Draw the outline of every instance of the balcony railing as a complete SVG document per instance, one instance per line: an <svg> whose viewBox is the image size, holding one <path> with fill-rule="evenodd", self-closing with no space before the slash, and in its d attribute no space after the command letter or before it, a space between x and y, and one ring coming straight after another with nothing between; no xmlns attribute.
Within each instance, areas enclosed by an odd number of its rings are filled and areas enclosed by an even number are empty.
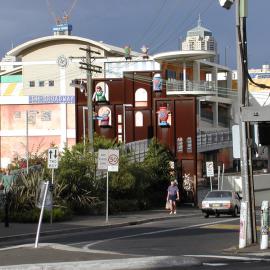
<svg viewBox="0 0 270 270"><path fill-rule="evenodd" d="M232 134L230 130L226 129L219 131L197 131L197 151L199 152L203 152L215 150L230 147L232 146Z"/></svg>
<svg viewBox="0 0 270 270"><path fill-rule="evenodd" d="M184 83L184 81L175 80L171 81L167 80L166 83L166 88L167 94L186 94L187 91L189 95L190 94L198 94L217 95L223 97L229 97L229 89L221 87L218 87L214 82L210 81L203 81L197 82L189 81L189 80Z"/></svg>

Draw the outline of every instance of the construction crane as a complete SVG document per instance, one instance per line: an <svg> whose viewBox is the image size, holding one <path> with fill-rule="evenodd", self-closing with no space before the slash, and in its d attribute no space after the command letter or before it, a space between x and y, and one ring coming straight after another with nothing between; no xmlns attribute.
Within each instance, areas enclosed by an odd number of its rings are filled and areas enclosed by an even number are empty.
<svg viewBox="0 0 270 270"><path fill-rule="evenodd" d="M46 0L48 8L48 9L54 20L57 26L58 25L59 25L63 23L63 22L67 24L70 18L72 12L76 5L78 1L79 0L73 0L73 1L68 9L63 12L63 16L58 16L54 10L51 0Z"/></svg>

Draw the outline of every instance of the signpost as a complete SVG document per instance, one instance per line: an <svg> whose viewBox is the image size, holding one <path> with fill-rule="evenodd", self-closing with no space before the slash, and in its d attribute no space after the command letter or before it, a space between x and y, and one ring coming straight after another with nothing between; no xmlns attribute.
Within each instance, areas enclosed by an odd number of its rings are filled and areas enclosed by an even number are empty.
<svg viewBox="0 0 270 270"><path fill-rule="evenodd" d="M109 172L118 172L119 168L119 150L117 149L99 149L98 154L98 170L103 170L107 171L106 191L106 223L108 222L109 208Z"/></svg>
<svg viewBox="0 0 270 270"><path fill-rule="evenodd" d="M213 161L208 161L210 162L206 162L206 171L207 177L211 177L210 178L211 192L213 189L212 178L214 175L214 166Z"/></svg>
<svg viewBox="0 0 270 270"><path fill-rule="evenodd" d="M49 148L48 151L48 168L52 170L52 176L51 183L49 187L49 192L50 190L51 194L53 193L54 185L54 169L57 169L58 167L59 156L59 152L58 148ZM52 225L52 220L53 208L52 206L51 213L50 222ZM53 196L52 197L53 199Z"/></svg>

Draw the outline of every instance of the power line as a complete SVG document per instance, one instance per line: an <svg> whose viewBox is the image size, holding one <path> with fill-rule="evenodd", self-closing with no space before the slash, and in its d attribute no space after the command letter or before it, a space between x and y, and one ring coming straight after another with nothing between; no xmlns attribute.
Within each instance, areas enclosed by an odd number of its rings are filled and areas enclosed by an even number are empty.
<svg viewBox="0 0 270 270"><path fill-rule="evenodd" d="M136 43L138 44L143 41L146 35L156 23L160 18L160 14L163 9L167 3L168 1L169 0L165 0L161 5L159 9L158 9L154 15L154 18L150 24L141 36L140 40Z"/></svg>
<svg viewBox="0 0 270 270"><path fill-rule="evenodd" d="M170 42L173 37L175 37L175 34L178 30L178 28L173 30L170 33L164 41L153 48L152 47L152 51L156 51L160 48L167 44L169 42ZM184 20L181 23L181 25L185 24L191 17L191 16L200 6L202 2L200 1L198 5L188 13ZM209 4L206 7L201 13L202 14L204 14L211 6L214 3L213 0L210 0ZM182 32L182 30L186 27L182 27L180 31L178 32Z"/></svg>

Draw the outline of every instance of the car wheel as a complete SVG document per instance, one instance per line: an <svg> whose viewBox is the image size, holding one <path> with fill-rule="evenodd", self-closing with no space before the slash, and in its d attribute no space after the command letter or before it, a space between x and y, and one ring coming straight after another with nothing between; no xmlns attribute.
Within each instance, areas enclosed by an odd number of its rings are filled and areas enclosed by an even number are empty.
<svg viewBox="0 0 270 270"><path fill-rule="evenodd" d="M235 206L232 216L235 217L239 216L238 215L238 208L239 207Z"/></svg>
<svg viewBox="0 0 270 270"><path fill-rule="evenodd" d="M220 215L217 211L215 214L216 219L217 217L218 219Z"/></svg>
<svg viewBox="0 0 270 270"><path fill-rule="evenodd" d="M209 213L205 213L204 216L205 218L209 218Z"/></svg>

